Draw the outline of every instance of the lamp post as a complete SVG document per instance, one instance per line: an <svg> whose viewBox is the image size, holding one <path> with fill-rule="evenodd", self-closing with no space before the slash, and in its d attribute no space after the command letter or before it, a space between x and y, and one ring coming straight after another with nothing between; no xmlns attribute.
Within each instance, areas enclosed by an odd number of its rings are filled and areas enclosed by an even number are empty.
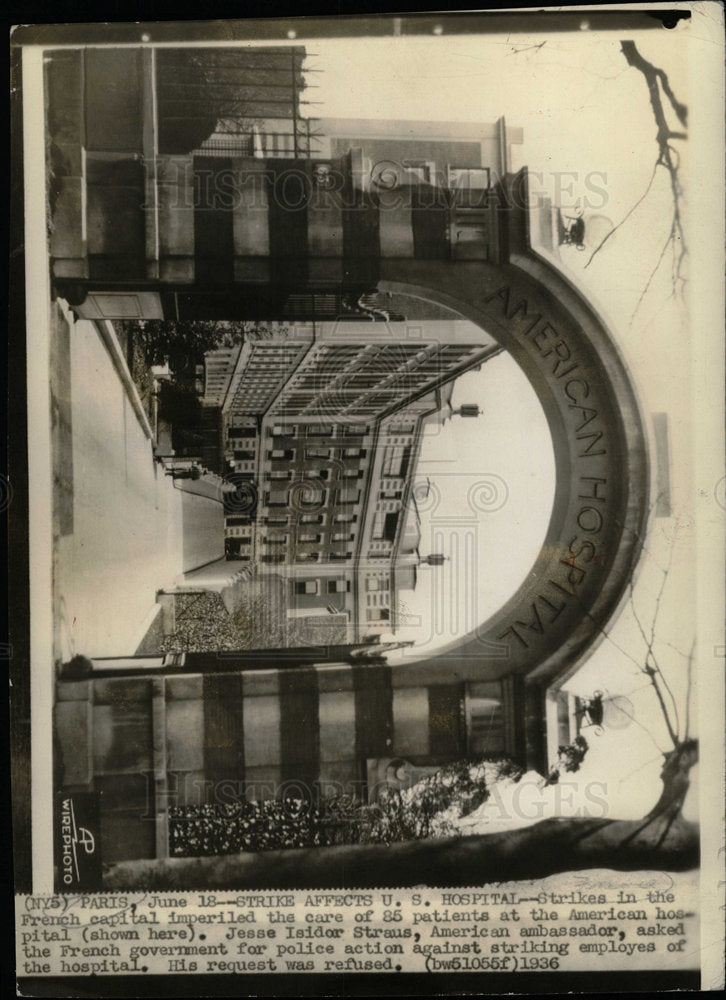
<svg viewBox="0 0 726 1000"><path fill-rule="evenodd" d="M456 409L452 411L452 416L457 415L469 418L478 417L482 412L477 404L463 404Z"/></svg>

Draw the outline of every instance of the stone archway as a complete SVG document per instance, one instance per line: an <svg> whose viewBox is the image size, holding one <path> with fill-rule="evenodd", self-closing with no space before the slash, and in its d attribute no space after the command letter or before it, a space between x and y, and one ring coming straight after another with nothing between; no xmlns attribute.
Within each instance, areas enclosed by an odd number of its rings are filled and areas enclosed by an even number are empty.
<svg viewBox="0 0 726 1000"><path fill-rule="evenodd" d="M636 395L622 357L604 323L579 292L550 265L530 251L523 238L520 253L510 252L510 263L498 267L484 263L401 260L381 261L380 289L428 299L455 310L493 334L520 365L536 391L548 421L554 446L557 478L554 505L546 539L528 577L502 608L474 631L436 653L399 666L401 683L408 673L422 684L444 669L463 680L491 677L515 675L537 691L531 713L542 717L541 695L555 679L562 681L601 633L618 605L637 562L648 510L649 466L644 426Z"/></svg>

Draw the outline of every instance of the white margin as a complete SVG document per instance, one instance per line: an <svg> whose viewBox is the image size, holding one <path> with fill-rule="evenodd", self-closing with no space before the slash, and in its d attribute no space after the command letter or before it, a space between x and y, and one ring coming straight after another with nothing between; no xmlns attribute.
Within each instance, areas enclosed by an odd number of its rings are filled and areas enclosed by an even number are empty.
<svg viewBox="0 0 726 1000"><path fill-rule="evenodd" d="M31 755L32 886L35 894L52 893L54 888L53 839L53 762L52 758L53 696L55 673L53 642L53 512L50 392L50 346L51 312L47 239L43 78L43 50L38 46L23 47L22 55L25 227L29 518Z"/></svg>

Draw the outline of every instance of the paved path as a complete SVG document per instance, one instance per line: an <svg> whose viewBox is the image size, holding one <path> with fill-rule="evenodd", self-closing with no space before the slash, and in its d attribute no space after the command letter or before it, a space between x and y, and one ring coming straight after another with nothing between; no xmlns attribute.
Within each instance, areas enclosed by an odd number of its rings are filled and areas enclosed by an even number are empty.
<svg viewBox="0 0 726 1000"><path fill-rule="evenodd" d="M152 444L145 434L95 325L81 320L69 327L60 315L53 331L51 387L54 413L55 603L58 653L63 660L74 653L97 656L134 653L154 615L156 590L170 586L182 571L216 559L223 551L223 519L221 503L181 493L153 459Z"/></svg>

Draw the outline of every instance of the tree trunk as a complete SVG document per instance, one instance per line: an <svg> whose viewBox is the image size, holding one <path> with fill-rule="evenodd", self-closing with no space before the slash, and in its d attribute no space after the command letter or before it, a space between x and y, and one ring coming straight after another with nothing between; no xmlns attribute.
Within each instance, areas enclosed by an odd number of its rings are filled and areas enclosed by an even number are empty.
<svg viewBox="0 0 726 1000"><path fill-rule="evenodd" d="M679 743L674 750L664 754L664 764L661 773L663 788L660 796L656 804L648 814L648 818L663 817L670 819L674 819L680 815L686 795L690 786L690 770L698 762L698 744L696 740L691 739Z"/></svg>
<svg viewBox="0 0 726 1000"><path fill-rule="evenodd" d="M655 806L643 819L627 821L596 818L552 818L522 829L492 834L369 845L347 845L205 857L120 862L106 869L102 882L105 891L131 890L244 889L287 889L405 887L422 885L442 887L479 885L495 881L539 878L560 872L592 868L635 870L685 871L699 866L699 827L683 819L681 811L690 783L690 770L698 760L698 741L686 740L664 755L663 790Z"/></svg>
<svg viewBox="0 0 726 1000"><path fill-rule="evenodd" d="M603 867L619 870L650 869L680 871L697 867L699 859L698 827L679 818L662 827L660 820L617 821L593 818L553 818L522 829L488 835L402 842L389 845L350 845L209 857L123 862L110 867L104 874L104 890L268 889L358 888L428 886L470 886L505 880L537 878L564 871Z"/></svg>

